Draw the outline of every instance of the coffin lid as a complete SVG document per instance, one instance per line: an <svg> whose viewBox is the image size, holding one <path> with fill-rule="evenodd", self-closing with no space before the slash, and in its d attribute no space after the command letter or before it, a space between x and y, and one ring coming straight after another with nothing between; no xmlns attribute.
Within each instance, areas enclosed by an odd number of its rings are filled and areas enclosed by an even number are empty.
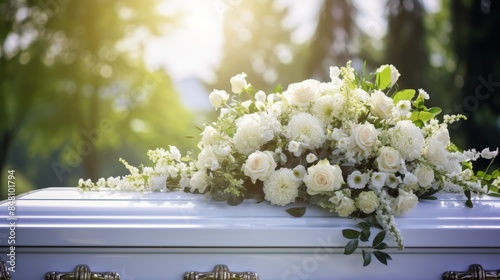
<svg viewBox="0 0 500 280"><path fill-rule="evenodd" d="M342 229L353 228L357 221L346 218L340 218L319 207L309 206L304 216L299 218L291 217L284 209L305 205L296 204L285 207L271 206L267 202L257 203L249 199L237 206L231 206L223 202L215 202L203 195L180 192L160 193L150 193L99 191L80 192L75 188L45 188L16 197L16 246L73 246L98 247L102 246L133 247L315 247L320 246L343 247L347 241L341 234ZM410 213L397 218L397 224L403 235L405 247L500 247L500 199L491 197L473 198L474 208L464 207L464 196L456 194L440 194L438 200L424 200ZM8 200L0 203L0 220L8 221ZM9 233L8 222L0 224L0 239L5 240Z"/></svg>

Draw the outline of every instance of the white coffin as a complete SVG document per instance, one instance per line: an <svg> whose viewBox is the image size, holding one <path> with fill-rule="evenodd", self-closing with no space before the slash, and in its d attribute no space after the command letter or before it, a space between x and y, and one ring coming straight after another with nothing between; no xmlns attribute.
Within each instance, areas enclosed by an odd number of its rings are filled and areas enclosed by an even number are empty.
<svg viewBox="0 0 500 280"><path fill-rule="evenodd" d="M341 254L347 241L340 232L345 228L354 228L355 221L344 218L337 218L321 208L309 207L304 217L295 218L286 213L285 208L247 201L235 207L211 201L204 196L179 192L164 193L80 192L74 188L49 188L17 196L15 203L15 263L7 262L12 258L12 249L6 242L12 234L7 200L0 203L0 231L1 257L7 269L15 264L15 272L9 273L14 280L26 280L45 279L45 275L50 272L64 279L88 279L84 278L63 278L66 272L73 274L77 266L85 265L99 277L109 271L120 275L105 279L166 280L184 279L185 272L191 272L192 279L196 279L195 272L213 272L215 265L226 265L231 272L255 272L261 280L336 279L441 279L444 271L467 271L470 264L480 264L486 270L500 269L500 200L486 197L474 201L474 209L465 208L462 195L441 195L438 201L422 201L413 212L396 220L402 232L406 249L402 251L392 248L386 250L393 258L386 267L374 258L369 266L363 267L360 251L348 256ZM234 279L221 272L214 278L198 275L198 279ZM250 273L243 279L254 279Z"/></svg>

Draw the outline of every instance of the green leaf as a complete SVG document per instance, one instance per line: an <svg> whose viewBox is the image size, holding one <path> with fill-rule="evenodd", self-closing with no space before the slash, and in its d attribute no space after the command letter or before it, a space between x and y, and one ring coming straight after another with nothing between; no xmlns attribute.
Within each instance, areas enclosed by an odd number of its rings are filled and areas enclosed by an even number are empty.
<svg viewBox="0 0 500 280"><path fill-rule="evenodd" d="M344 229L343 231L342 229L342 234L345 238L350 239L356 239L360 236L360 232L352 229Z"/></svg>
<svg viewBox="0 0 500 280"><path fill-rule="evenodd" d="M294 217L302 217L306 212L306 207L294 207L296 208L292 208L286 209L286 212L293 216Z"/></svg>
<svg viewBox="0 0 500 280"><path fill-rule="evenodd" d="M426 111L434 115L435 116L439 115L442 111L442 109L438 107L432 107L430 108Z"/></svg>
<svg viewBox="0 0 500 280"><path fill-rule="evenodd" d="M404 89L406 90L402 90L396 93L393 98L394 102L394 104L396 104L400 101L405 100L411 100L415 95L415 90L411 89Z"/></svg>
<svg viewBox="0 0 500 280"><path fill-rule="evenodd" d="M391 256L388 254L384 252L380 251L374 251L373 253L379 262L384 263L382 264L387 265L387 260L392 260Z"/></svg>
<svg viewBox="0 0 500 280"><path fill-rule="evenodd" d="M476 175L478 176L476 177L484 177L485 176L485 172L483 171L478 171Z"/></svg>
<svg viewBox="0 0 500 280"><path fill-rule="evenodd" d="M353 253L357 248L359 243L358 239L353 239L348 242L345 247L344 252L345 255L349 255Z"/></svg>
<svg viewBox="0 0 500 280"><path fill-rule="evenodd" d="M381 72L377 72L376 81L376 85L378 89L383 90L387 88L391 83L391 72L390 67L385 67Z"/></svg>
<svg viewBox="0 0 500 280"><path fill-rule="evenodd" d="M435 116L431 113L423 111L422 111L418 113L418 119L419 119L423 122L425 123L426 122L433 119L434 117Z"/></svg>
<svg viewBox="0 0 500 280"><path fill-rule="evenodd" d="M363 265L364 267L369 265L371 262L371 256L370 252L365 252L367 251L362 250L363 261Z"/></svg>
<svg viewBox="0 0 500 280"><path fill-rule="evenodd" d="M227 203L231 206L235 206L240 204L244 201L244 197L240 196L231 196L233 197L228 198Z"/></svg>
<svg viewBox="0 0 500 280"><path fill-rule="evenodd" d="M360 238L359 239L364 242L367 242L369 240L371 233L369 229L367 230L362 230L360 236Z"/></svg>
<svg viewBox="0 0 500 280"><path fill-rule="evenodd" d="M283 85L279 84L273 89L273 93L282 93L282 86Z"/></svg>
<svg viewBox="0 0 500 280"><path fill-rule="evenodd" d="M388 245L384 242L383 242L379 244L378 245L373 247L374 249L381 250L388 248Z"/></svg>
<svg viewBox="0 0 500 280"><path fill-rule="evenodd" d="M384 240L386 235L386 231L380 231L375 237L372 243L372 247L375 247L382 243Z"/></svg>
<svg viewBox="0 0 500 280"><path fill-rule="evenodd" d="M492 178L495 179L499 177L500 175L500 169L496 169L498 170L494 170L491 174Z"/></svg>
<svg viewBox="0 0 500 280"><path fill-rule="evenodd" d="M424 122L418 119L416 120L413 121L413 122L416 126L420 128L424 127Z"/></svg>
<svg viewBox="0 0 500 280"><path fill-rule="evenodd" d="M357 224L358 227L363 230L370 230L371 227L369 223L365 222L361 222Z"/></svg>
<svg viewBox="0 0 500 280"><path fill-rule="evenodd" d="M469 190L465 190L464 193L465 197L466 195L467 201L465 203L466 206L470 208L473 208L473 204L471 200L471 191Z"/></svg>

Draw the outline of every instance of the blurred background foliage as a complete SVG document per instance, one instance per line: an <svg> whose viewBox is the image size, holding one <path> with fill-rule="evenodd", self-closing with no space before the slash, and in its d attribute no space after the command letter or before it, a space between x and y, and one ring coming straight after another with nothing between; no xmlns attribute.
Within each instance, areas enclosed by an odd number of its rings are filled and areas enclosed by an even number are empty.
<svg viewBox="0 0 500 280"><path fill-rule="evenodd" d="M220 59L211 68L207 78L193 77L188 85L178 80L168 67L149 66L145 60L148 55L148 43L151 38L168 38L183 32L190 9L167 9L160 12L159 6L173 7L178 0L43 0L1 0L0 5L0 171L1 198L6 196L7 170L16 170L17 193L48 186L75 186L78 178L93 178L123 175L126 171L117 160L121 157L135 165L150 163L145 155L148 149L176 145L183 152L196 148L196 141L185 136L198 136L196 127L215 118L215 111L191 104L207 97L213 88L229 90L229 77L244 71L255 88L270 91L278 84L285 85L309 78L328 80L328 66L343 65L351 59L356 68L361 69L364 62L371 71L380 64L394 64L401 72L402 78L398 83L401 88L423 88L431 95L430 106L440 106L446 114L463 113L470 119L451 128L452 137L459 146L466 148L498 147L500 142L500 54L497 41L500 27L500 2L486 0L378 0L383 12L371 11L365 1L331 0L310 1L315 15L305 20L293 21L301 11L293 13L293 1L279 0L208 0L208 9L219 17L221 29ZM188 61L193 52L207 56L216 56L201 43L178 55ZM172 52L169 44L162 46L161 52ZM310 30L310 36L297 36L302 30ZM193 91L200 91L202 95L192 95Z"/></svg>

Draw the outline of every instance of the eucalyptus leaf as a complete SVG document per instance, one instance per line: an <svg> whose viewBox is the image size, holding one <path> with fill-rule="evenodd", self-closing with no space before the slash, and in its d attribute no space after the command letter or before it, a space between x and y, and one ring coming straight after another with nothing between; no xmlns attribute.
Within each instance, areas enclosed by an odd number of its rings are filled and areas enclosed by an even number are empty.
<svg viewBox="0 0 500 280"><path fill-rule="evenodd" d="M366 250L362 250L363 262L363 266L368 266L371 262L371 253L369 252L364 251Z"/></svg>
<svg viewBox="0 0 500 280"><path fill-rule="evenodd" d="M286 209L286 212L293 216L294 217L302 217L306 212L306 207L296 207L292 208Z"/></svg>
<svg viewBox="0 0 500 280"><path fill-rule="evenodd" d="M360 232L356 230L350 229L343 229L342 232L342 234L345 238L350 239L356 239L360 236Z"/></svg>
<svg viewBox="0 0 500 280"><path fill-rule="evenodd" d="M352 239L354 240L350 240L346 245L344 250L344 254L347 255L352 254L358 247L359 242L358 239Z"/></svg>

